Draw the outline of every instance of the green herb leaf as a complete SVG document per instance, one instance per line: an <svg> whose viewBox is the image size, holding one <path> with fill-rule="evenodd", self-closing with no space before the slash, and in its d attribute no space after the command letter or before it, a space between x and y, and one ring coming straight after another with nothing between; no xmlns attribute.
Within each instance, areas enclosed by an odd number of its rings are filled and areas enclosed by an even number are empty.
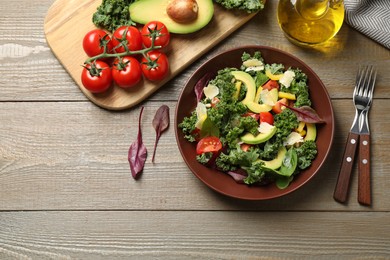
<svg viewBox="0 0 390 260"><path fill-rule="evenodd" d="M111 32L115 31L119 26L126 25L136 25L130 18L129 10L128 8L130 4L134 2L134 0L103 0L101 5L97 9L97 11L93 14L92 21L97 27L105 29Z"/></svg>

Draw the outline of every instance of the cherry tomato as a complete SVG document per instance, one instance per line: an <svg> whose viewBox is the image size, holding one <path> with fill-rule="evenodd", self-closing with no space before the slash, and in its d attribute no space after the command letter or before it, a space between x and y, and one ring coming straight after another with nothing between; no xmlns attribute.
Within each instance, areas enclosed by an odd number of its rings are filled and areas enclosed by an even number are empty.
<svg viewBox="0 0 390 260"><path fill-rule="evenodd" d="M108 54L112 49L112 42L110 37L107 33L106 31L99 29L95 29L90 31L84 36L83 41L83 48L85 52L89 57L93 57L97 55L102 54L104 51L104 45L106 44Z"/></svg>
<svg viewBox="0 0 390 260"><path fill-rule="evenodd" d="M260 112L260 123L265 122L271 125L273 125L274 121L273 115L269 112Z"/></svg>
<svg viewBox="0 0 390 260"><path fill-rule="evenodd" d="M280 87L277 81L275 80L270 80L266 82L262 87L264 89L270 90L274 88L278 89L278 91Z"/></svg>
<svg viewBox="0 0 390 260"><path fill-rule="evenodd" d="M105 91L111 86L112 82L112 75L111 70L107 63L102 61L98 60L90 64L87 64L82 71L81 76L82 83L86 89L93 93L100 93Z"/></svg>
<svg viewBox="0 0 390 260"><path fill-rule="evenodd" d="M218 137L210 136L209 137L205 137L200 140L197 145L196 149L196 153L199 155L203 153L210 152L216 153L222 149L222 144L219 138Z"/></svg>
<svg viewBox="0 0 390 260"><path fill-rule="evenodd" d="M282 112L282 107L284 107L284 105L282 104L288 105L288 100L285 98L281 98L283 99L278 100L274 106L272 107L272 111L276 114L278 114Z"/></svg>
<svg viewBox="0 0 390 260"><path fill-rule="evenodd" d="M146 78L152 81L159 81L165 78L169 73L169 64L167 56L163 53L155 50L147 53L147 57L143 57L141 63L141 67L142 71Z"/></svg>
<svg viewBox="0 0 390 260"><path fill-rule="evenodd" d="M113 65L112 70L112 74L114 81L119 87L126 88L130 88L134 86L140 81L142 77L142 73L140 64L139 64L138 60L133 57L127 56L126 56L122 58L116 58Z"/></svg>
<svg viewBox="0 0 390 260"><path fill-rule="evenodd" d="M170 34L167 28L162 22L156 21L151 21L144 25L144 26L141 31L142 39L144 46L148 48L152 45L152 37L155 36L155 40L154 45L164 47L168 45L170 41Z"/></svg>
<svg viewBox="0 0 390 260"><path fill-rule="evenodd" d="M114 31L112 39L114 50L117 53L121 53L126 51L125 45L126 47L127 45L127 49L131 51L135 51L143 49L142 48L142 37L140 32L136 27L132 26L122 26L120 27Z"/></svg>

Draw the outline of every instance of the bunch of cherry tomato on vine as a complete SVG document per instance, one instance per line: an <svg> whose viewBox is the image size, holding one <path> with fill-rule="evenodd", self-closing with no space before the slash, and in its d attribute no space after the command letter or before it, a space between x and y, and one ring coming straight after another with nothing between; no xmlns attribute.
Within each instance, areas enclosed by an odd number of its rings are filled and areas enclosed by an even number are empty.
<svg viewBox="0 0 390 260"><path fill-rule="evenodd" d="M164 24L158 21L151 21L143 26L140 30L134 26L122 26L115 30L111 36L105 31L101 29L95 29L87 33L83 40L83 48L85 52L89 57L85 62L81 77L83 86L92 93L100 93L109 89L114 83L118 86L125 89L131 88L137 85L144 77L148 80L153 81L162 81L169 73L169 63L167 55L160 50L170 43L170 33Z"/></svg>

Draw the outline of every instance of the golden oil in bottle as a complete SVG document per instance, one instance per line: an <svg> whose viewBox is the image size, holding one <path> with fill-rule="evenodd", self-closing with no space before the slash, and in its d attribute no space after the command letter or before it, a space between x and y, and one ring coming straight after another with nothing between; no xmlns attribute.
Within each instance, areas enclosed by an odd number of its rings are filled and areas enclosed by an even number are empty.
<svg viewBox="0 0 390 260"><path fill-rule="evenodd" d="M310 45L323 43L334 37L341 27L344 19L344 7L343 0L279 0L278 9L278 23L288 39L294 43L301 45Z"/></svg>

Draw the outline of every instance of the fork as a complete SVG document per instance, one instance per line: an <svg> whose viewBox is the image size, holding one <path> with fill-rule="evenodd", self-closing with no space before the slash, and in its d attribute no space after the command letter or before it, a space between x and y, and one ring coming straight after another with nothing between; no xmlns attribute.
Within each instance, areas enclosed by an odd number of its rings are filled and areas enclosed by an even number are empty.
<svg viewBox="0 0 390 260"><path fill-rule="evenodd" d="M373 87L375 80L375 76L372 82L372 73L373 69L372 66L360 67L357 74L355 86L353 94L353 101L355 108L355 115L353 123L348 135L348 136L342 162L334 194L334 199L339 202L344 203L347 199L350 183L352 169L359 140L360 129L362 128L361 119L362 114L366 119L369 108L372 102ZM362 159L366 163L361 163L361 168L364 172L364 178L361 178L361 197L367 199L367 194L366 189L370 187L370 181L367 182L367 177L370 178L369 169L370 165L369 160L369 138L368 121L365 127L367 127L368 134L364 134L362 138L364 143L363 147L360 152L365 155ZM369 190L368 194L370 194Z"/></svg>
<svg viewBox="0 0 390 260"><path fill-rule="evenodd" d="M372 103L374 89L375 85L376 77L376 70L371 66L366 69L366 78L368 77L367 81L365 81L365 85L368 86L364 89L363 96L364 98L359 101L362 105L366 105L361 114L361 126L360 131L359 154L359 161L358 190L358 203L365 205L371 205L371 185L370 162L370 135L368 119L368 113Z"/></svg>

